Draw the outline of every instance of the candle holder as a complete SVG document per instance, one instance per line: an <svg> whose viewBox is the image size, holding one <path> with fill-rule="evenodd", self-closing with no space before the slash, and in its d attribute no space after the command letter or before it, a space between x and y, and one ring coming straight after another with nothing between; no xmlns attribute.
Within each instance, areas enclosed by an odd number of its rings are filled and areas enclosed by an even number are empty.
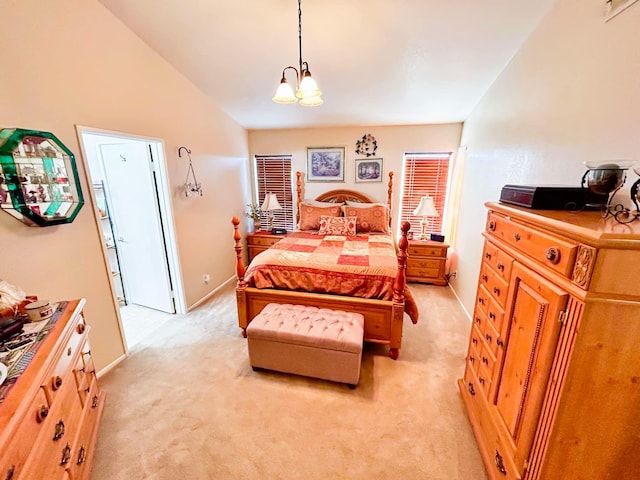
<svg viewBox="0 0 640 480"><path fill-rule="evenodd" d="M626 171L633 166L635 162L626 160L618 160L620 161L597 162L585 162L587 169L582 178L582 187L587 188L593 192L607 196L607 203L598 205L592 204L586 204L586 208L600 208L604 219L611 216L620 223L629 223L638 218L638 191L640 188L640 180L635 182L631 189L631 199L637 209L633 212L620 203L614 203L613 200L616 194L622 187L626 180ZM633 172L637 173L640 172L640 167L636 167Z"/></svg>

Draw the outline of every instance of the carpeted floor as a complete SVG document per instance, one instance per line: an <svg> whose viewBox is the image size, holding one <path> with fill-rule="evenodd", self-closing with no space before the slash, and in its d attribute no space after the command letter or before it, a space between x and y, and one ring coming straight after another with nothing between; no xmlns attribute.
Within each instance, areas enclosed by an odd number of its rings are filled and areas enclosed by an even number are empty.
<svg viewBox="0 0 640 480"><path fill-rule="evenodd" d="M486 480L484 469L455 381L462 376L470 324L449 288L411 284L422 318L416 326L405 316L403 344L398 361L389 359L383 346L365 344L360 383L356 391L335 383L270 372L253 372L248 361L246 342L237 326L234 284L188 315L177 316L137 345L131 356L100 379L101 387L109 393L95 454L92 480L188 479L333 479Z"/></svg>

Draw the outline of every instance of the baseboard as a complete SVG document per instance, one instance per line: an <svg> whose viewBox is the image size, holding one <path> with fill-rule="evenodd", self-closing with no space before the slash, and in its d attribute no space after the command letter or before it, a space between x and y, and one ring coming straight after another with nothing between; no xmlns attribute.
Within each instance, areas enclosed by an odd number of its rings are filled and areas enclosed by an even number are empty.
<svg viewBox="0 0 640 480"><path fill-rule="evenodd" d="M231 277L199 300L192 305L187 308L187 312L189 312L207 301L216 294L223 288L227 286L231 281L237 281L237 277L234 275Z"/></svg>
<svg viewBox="0 0 640 480"><path fill-rule="evenodd" d="M124 354L119 357L111 363L102 369L97 372L96 375L99 378L114 368L127 358L128 355Z"/></svg>
<svg viewBox="0 0 640 480"><path fill-rule="evenodd" d="M472 315L468 312L453 286L449 282L448 286L458 301L463 311L467 317L470 323L472 322Z"/></svg>

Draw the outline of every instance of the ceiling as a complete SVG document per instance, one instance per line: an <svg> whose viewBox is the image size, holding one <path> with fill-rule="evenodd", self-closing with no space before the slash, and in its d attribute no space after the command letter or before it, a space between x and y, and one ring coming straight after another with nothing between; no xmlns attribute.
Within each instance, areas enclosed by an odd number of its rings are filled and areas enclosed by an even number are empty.
<svg viewBox="0 0 640 480"><path fill-rule="evenodd" d="M317 107L277 104L271 101L285 66L298 66L298 6L295 0L98 0L110 11L245 128L254 129L327 126L423 124L464 121L491 84L556 0L306 0L302 2L302 55L323 93L324 104Z"/></svg>

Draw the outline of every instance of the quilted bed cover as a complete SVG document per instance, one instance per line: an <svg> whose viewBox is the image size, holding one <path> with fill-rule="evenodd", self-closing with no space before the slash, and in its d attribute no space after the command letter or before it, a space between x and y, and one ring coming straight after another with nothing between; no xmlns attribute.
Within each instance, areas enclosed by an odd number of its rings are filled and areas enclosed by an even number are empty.
<svg viewBox="0 0 640 480"><path fill-rule="evenodd" d="M397 271L397 257L392 234L360 234L353 236L321 235L309 232L293 232L253 259L246 272L245 279L250 286L261 288L271 288L283 290L334 294L372 299L393 300L393 285ZM418 322L418 310L410 289L405 287L405 310L414 324Z"/></svg>

